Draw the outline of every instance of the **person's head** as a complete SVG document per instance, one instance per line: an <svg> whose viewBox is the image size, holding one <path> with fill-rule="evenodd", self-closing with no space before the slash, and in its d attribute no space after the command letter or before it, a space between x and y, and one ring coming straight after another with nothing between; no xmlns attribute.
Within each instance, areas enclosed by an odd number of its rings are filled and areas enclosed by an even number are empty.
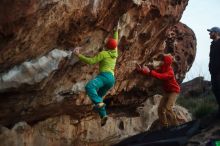
<svg viewBox="0 0 220 146"><path fill-rule="evenodd" d="M171 66L173 62L173 58L171 54L161 54L160 56L161 60L159 62L153 61L153 63L159 63L153 67L153 68L157 70L160 69L164 68L162 69L166 68L167 70L167 67Z"/></svg>
<svg viewBox="0 0 220 146"><path fill-rule="evenodd" d="M169 31L167 34L167 38L170 39L174 40L176 37L176 33L173 31Z"/></svg>
<svg viewBox="0 0 220 146"><path fill-rule="evenodd" d="M207 29L208 32L209 30L210 39L216 40L220 38L220 28L218 27L212 27L211 29Z"/></svg>
<svg viewBox="0 0 220 146"><path fill-rule="evenodd" d="M111 38L109 38L106 43L106 48L110 50L113 50L117 48L117 41L115 39Z"/></svg>

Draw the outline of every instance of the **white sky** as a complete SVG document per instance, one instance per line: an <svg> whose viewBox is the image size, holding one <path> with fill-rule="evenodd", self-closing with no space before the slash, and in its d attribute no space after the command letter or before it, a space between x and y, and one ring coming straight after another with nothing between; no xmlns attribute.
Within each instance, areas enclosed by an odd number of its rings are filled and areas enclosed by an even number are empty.
<svg viewBox="0 0 220 146"><path fill-rule="evenodd" d="M207 29L212 27L215 26L220 27L220 0L189 0L188 6L187 6L185 11L184 12L182 17L181 22L185 24L193 30L196 36L197 40L197 48L196 57L192 67L191 67L190 71L186 74L186 79L185 77L184 82L192 79L199 76L204 76L206 80L210 80L210 75L208 69L209 58L210 42L213 41L209 38L209 34L207 30Z"/></svg>

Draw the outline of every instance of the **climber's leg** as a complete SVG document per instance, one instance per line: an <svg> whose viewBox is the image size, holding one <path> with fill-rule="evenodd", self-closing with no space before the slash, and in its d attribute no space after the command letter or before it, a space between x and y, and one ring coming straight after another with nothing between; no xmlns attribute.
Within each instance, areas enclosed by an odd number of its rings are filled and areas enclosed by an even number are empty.
<svg viewBox="0 0 220 146"><path fill-rule="evenodd" d="M108 92L108 90L112 88L115 82L115 80L114 76L110 73L103 73L99 74L104 77L103 78L104 86L100 88L99 87L98 94L101 98L102 97ZM106 108L107 107L103 107L99 109L99 114L101 118L104 118L106 115L107 117Z"/></svg>
<svg viewBox="0 0 220 146"><path fill-rule="evenodd" d="M171 122L172 125L178 125L178 121L176 115L176 114L173 109L174 105L175 105L178 94L179 93L171 92L173 93L168 93L167 96L168 99L166 105L166 112L167 118L169 118Z"/></svg>
<svg viewBox="0 0 220 146"><path fill-rule="evenodd" d="M91 100L95 105L95 107L98 111L101 118L106 117L107 115L105 107L105 103L104 105L103 102L102 96L114 85L115 79L114 81L114 76L110 73L100 73L96 78L88 82L85 88L86 90L87 95L89 96Z"/></svg>
<svg viewBox="0 0 220 146"><path fill-rule="evenodd" d="M103 97L98 96L97 90L103 86L104 86L104 83L102 79L103 77L102 78L99 74L97 77L96 75L96 78L91 80L86 84L85 89L87 94L91 100L95 105L103 101L102 98Z"/></svg>
<svg viewBox="0 0 220 146"><path fill-rule="evenodd" d="M167 100L167 96L164 95L161 100L158 107L158 114L159 120L162 126L164 127L168 127L168 124L166 114L166 106L165 108Z"/></svg>

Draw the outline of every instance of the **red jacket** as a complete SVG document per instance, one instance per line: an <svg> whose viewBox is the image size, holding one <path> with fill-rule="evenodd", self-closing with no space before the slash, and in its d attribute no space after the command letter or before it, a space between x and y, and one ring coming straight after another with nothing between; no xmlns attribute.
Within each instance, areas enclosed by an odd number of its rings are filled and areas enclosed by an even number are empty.
<svg viewBox="0 0 220 146"><path fill-rule="evenodd" d="M163 80L163 87L166 92L174 92L179 93L180 91L180 87L175 78L174 72L172 67L171 66L171 65L173 61L171 56L164 56L164 60L163 58L164 63L160 68L158 71L158 72L154 70L151 71L151 74L152 76L157 78Z"/></svg>

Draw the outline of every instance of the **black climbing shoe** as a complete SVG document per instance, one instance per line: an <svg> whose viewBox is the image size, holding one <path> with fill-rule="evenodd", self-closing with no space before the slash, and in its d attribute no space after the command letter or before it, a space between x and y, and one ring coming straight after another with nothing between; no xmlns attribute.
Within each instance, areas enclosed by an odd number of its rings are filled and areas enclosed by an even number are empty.
<svg viewBox="0 0 220 146"><path fill-rule="evenodd" d="M101 121L101 126L104 126L106 123L108 119L108 117L106 116L102 118Z"/></svg>

